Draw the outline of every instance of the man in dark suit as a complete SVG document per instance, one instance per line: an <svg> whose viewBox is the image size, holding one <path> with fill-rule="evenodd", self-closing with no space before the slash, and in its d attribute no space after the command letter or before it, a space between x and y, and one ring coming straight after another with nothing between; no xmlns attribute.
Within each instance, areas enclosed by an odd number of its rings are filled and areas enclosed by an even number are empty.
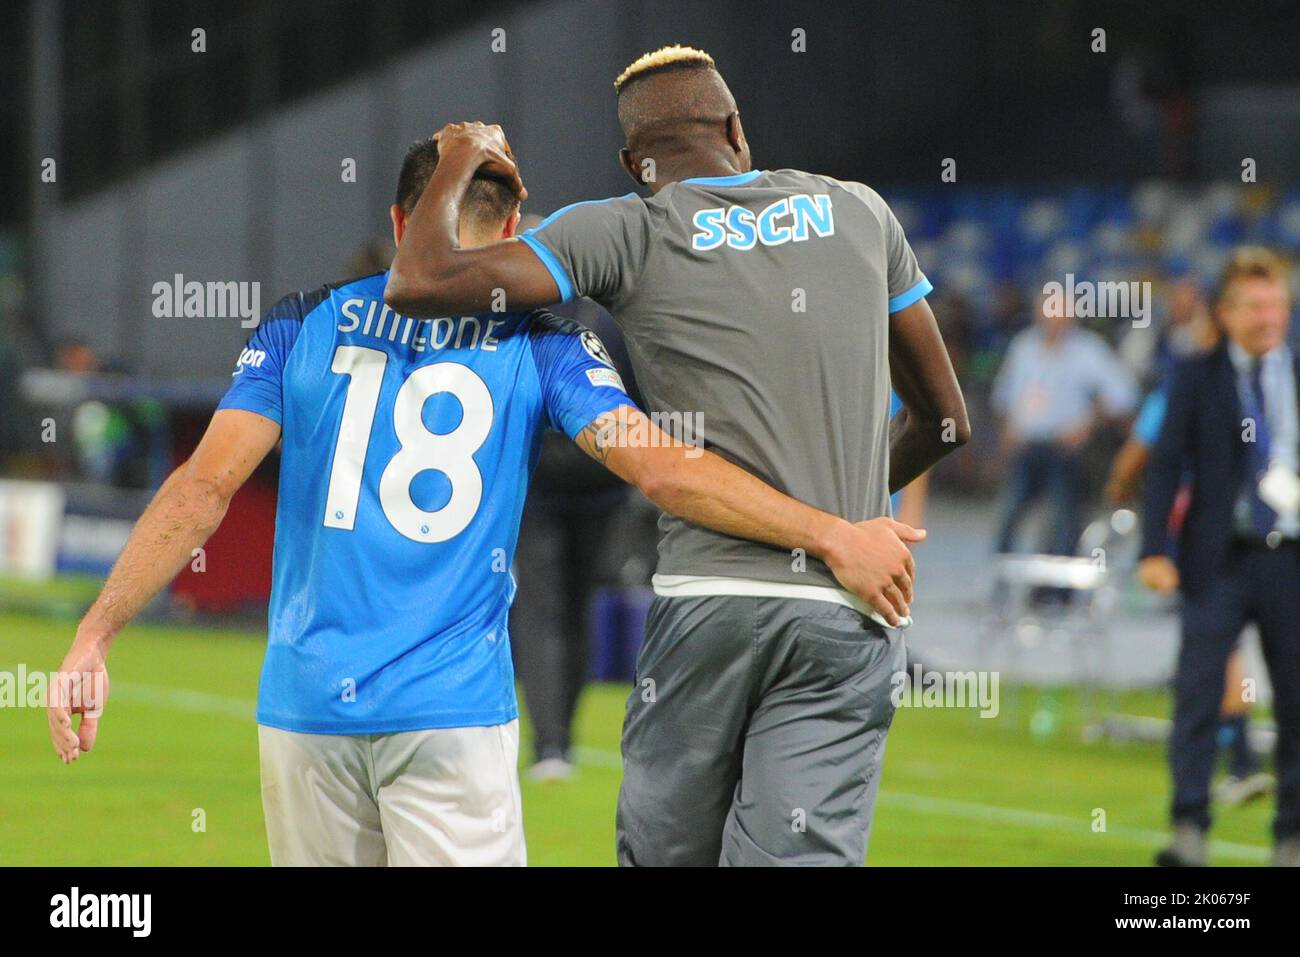
<svg viewBox="0 0 1300 957"><path fill-rule="evenodd" d="M1146 485L1143 556L1137 573L1144 584L1159 592L1183 591L1182 636L1174 687L1174 718L1169 753L1174 782L1172 843L1156 857L1162 865L1204 865L1223 669L1242 627L1252 620L1257 626L1272 683L1278 733L1276 759L1278 782L1273 863L1300 866L1300 520L1296 515L1297 473L1300 469L1300 369L1287 343L1290 303L1285 267L1280 259L1265 249L1241 248L1231 256L1220 283L1216 312L1225 340L1208 355L1187 360L1175 373L1167 415L1152 457ZM1192 500L1173 548L1169 547L1167 527L1177 489L1189 479Z"/></svg>

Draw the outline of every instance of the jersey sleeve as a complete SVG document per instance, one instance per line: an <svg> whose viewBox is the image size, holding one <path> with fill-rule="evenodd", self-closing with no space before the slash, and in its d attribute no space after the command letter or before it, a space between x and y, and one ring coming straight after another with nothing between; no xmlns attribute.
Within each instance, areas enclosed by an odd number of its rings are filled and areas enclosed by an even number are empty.
<svg viewBox="0 0 1300 957"><path fill-rule="evenodd" d="M606 305L630 292L635 283L648 246L649 224L647 207L635 193L613 199L581 202L562 208L520 237L537 255L553 277L564 301L586 296Z"/></svg>
<svg viewBox="0 0 1300 957"><path fill-rule="evenodd" d="M915 255L896 216L881 196L869 187L857 182L844 182L839 184L864 203L879 220L884 235L886 259L886 276L888 292L888 312L892 314L910 306L933 291L933 286L921 270Z"/></svg>
<svg viewBox="0 0 1300 957"><path fill-rule="evenodd" d="M267 312L247 341L238 358L232 376L232 382L217 409L237 409L257 413L282 425L282 378L287 360L302 327L301 294L296 293L281 300Z"/></svg>
<svg viewBox="0 0 1300 957"><path fill-rule="evenodd" d="M933 291L933 286L921 270L915 255L905 236L903 228L892 211L885 205L885 234L887 258L887 277L889 300L889 312L893 314L913 304Z"/></svg>
<svg viewBox="0 0 1300 957"><path fill-rule="evenodd" d="M625 405L635 406L601 341L595 333L574 322L538 309L533 313L529 340L540 383L543 401L549 424L573 439L586 426L601 415Z"/></svg>

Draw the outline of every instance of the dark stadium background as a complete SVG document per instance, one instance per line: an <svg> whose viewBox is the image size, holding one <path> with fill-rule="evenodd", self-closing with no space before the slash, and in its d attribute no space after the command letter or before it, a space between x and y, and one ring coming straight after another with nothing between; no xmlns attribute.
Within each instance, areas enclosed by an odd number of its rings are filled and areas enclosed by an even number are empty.
<svg viewBox="0 0 1300 957"><path fill-rule="evenodd" d="M695 3L230 2L10 2L4 45L3 227L6 231L4 270L24 278L21 306L6 312L5 347L34 362L71 328L139 371L221 373L239 336L227 329L195 329L185 341L147 334L145 279L174 272L260 280L268 297L337 275L362 231L385 235L385 210L401 147L456 115L492 117L508 130L532 189L531 210L546 211L575 200L626 192L610 83L632 52L679 40L711 50L736 87L758 163L819 170L883 186L937 183L941 159L958 158L958 184L1133 182L1152 176L1213 180L1234 176L1242 156L1254 156L1272 181L1300 165L1295 129L1295 51L1300 32L1293 4L1272 0L1250 3L1113 2ZM1152 95L1187 113L1186 130L1157 145L1116 121L1115 66L1125 57L1138 57ZM59 182L51 189L29 173L57 144ZM344 187L333 174L344 156L358 159L358 182ZM1085 38L1098 25L1108 30L1108 53L1092 54ZM207 28L208 53L190 53L189 30ZM808 53L790 55L790 30L808 31ZM508 53L491 53L488 32L505 28Z"/></svg>
<svg viewBox="0 0 1300 957"><path fill-rule="evenodd" d="M758 167L799 167L870 184L895 207L936 290L932 300L967 395L976 437L933 476L911 644L927 667L1000 669L1004 686L999 720L921 708L900 718L891 741L871 858L877 863L1146 864L1164 836L1168 784L1163 745L1177 627L1169 605L1140 590L1119 562L1104 622L1081 634L1031 617L999 621L990 605L994 524L1007 473L988 396L1012 335L1029 324L1032 290L1062 271L1151 281L1162 298L1175 278L1192 276L1204 291L1233 244L1265 242L1294 260L1300 252L1300 17L1293 2L955 2L741 2L237 0L5 0L0 52L0 483L23 481L63 495L52 574L16 571L25 518L0 504L0 669L53 669L123 537L164 475L193 448L249 332L235 319L157 319L150 313L155 281L257 281L263 309L285 294L357 273L357 256L389 241L387 211L403 149L451 120L482 119L504 125L531 193L524 212L544 215L572 201L627 193L611 81L639 53L676 41L709 50L736 94ZM201 573L187 572L115 654L111 733L96 759L76 768L102 840L38 839L68 787L35 711L0 711L0 862L127 863L264 863L250 715L264 622L277 466L270 460L236 500ZM557 787L525 784L531 854L537 863L609 863L622 683L590 688L578 724L580 778ZM644 503L633 504L618 533L627 546L607 563L610 589L642 596L654 549ZM1266 861L1268 808L1255 804L1225 817L1213 855L1222 864ZM1109 519L1099 491L1124 428L1115 426L1089 444L1087 518ZM600 634L598 678L625 678L627 648ZM197 845L186 815L201 804L223 823ZM1100 322L1093 329L1118 346L1129 330ZM1089 825L1098 807L1114 822L1102 837ZM1262 748L1268 744L1267 692L1258 716ZM190 52L193 28L206 30L206 53ZM956 159L956 182L941 180L944 160ZM791 51L793 30L805 30L806 52ZM356 182L339 176L346 159L356 160ZM1246 158L1258 178L1241 181Z"/></svg>

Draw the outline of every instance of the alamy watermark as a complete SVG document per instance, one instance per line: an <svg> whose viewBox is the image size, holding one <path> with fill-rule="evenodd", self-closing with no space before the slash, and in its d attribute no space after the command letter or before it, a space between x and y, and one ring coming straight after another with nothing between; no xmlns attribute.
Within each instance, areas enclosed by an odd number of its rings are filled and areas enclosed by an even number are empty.
<svg viewBox="0 0 1300 957"><path fill-rule="evenodd" d="M150 937L151 927L152 895L148 893L83 893L79 887L73 886L67 894L55 894L50 900L51 911L49 921L51 928L62 929L91 928L116 928L130 930L134 938Z"/></svg>
<svg viewBox="0 0 1300 957"><path fill-rule="evenodd" d="M599 449L628 448L684 447L686 458L699 458L704 452L704 418L702 412L653 412L647 415L635 415L630 422L626 406L622 406L603 421L595 434L595 443ZM608 370L596 369L590 373L606 373Z"/></svg>
<svg viewBox="0 0 1300 957"><path fill-rule="evenodd" d="M995 718L1000 710L999 695L1000 673L995 671L940 672L923 670L920 664L915 664L910 675L907 671L896 672L891 679L891 701L896 708L909 707L932 708L960 708L979 709L981 718Z"/></svg>
<svg viewBox="0 0 1300 957"><path fill-rule="evenodd" d="M0 708L47 708L52 702L50 691L54 689L54 698L62 707L84 710L88 716L95 717L102 712L105 695L105 675L104 671L90 672L52 672L28 671L25 665L20 663L14 671L0 670Z"/></svg>
<svg viewBox="0 0 1300 957"><path fill-rule="evenodd" d="M172 279L155 282L151 290L153 295L152 314L157 318L239 318L242 328L252 328L258 325L261 315L260 283L256 281L207 281L187 280L178 272Z"/></svg>
<svg viewBox="0 0 1300 957"><path fill-rule="evenodd" d="M1048 317L1057 318L1067 315L1082 319L1097 318L1130 319L1134 328L1145 328L1150 325L1152 313L1152 283L1143 281L1102 281L1076 280L1074 273L1066 273L1065 282L1049 281L1043 285L1043 311Z"/></svg>

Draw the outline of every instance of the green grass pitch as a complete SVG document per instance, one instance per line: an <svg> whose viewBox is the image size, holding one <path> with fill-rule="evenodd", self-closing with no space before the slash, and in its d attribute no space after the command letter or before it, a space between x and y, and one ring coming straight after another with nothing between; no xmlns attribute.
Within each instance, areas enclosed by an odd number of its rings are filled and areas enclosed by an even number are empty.
<svg viewBox="0 0 1300 957"><path fill-rule="evenodd" d="M245 633L145 625L132 628L117 642L110 665L112 690L96 750L67 768L53 756L42 709L0 708L0 865L264 865L269 863L262 829L253 707L263 642ZM1003 688L1003 715L983 721L973 711L901 709L890 736L868 862L877 865L1147 865L1163 839L1168 783L1162 745L1082 744L1072 709L1066 709L1063 729L1041 742L1027 732L1037 690ZM612 865L614 808L619 779L618 734L626 687L597 684L584 695L579 720L579 773L572 781L522 784L530 862L535 865ZM0 613L0 671L56 669L74 629L72 619ZM1213 864L1259 864L1268 860L1270 800L1219 813L1211 850ZM1165 715L1168 700L1157 692L1135 692L1120 699L1126 712ZM1105 814L1105 831L1093 829L1097 810ZM200 810L206 828L193 827Z"/></svg>

